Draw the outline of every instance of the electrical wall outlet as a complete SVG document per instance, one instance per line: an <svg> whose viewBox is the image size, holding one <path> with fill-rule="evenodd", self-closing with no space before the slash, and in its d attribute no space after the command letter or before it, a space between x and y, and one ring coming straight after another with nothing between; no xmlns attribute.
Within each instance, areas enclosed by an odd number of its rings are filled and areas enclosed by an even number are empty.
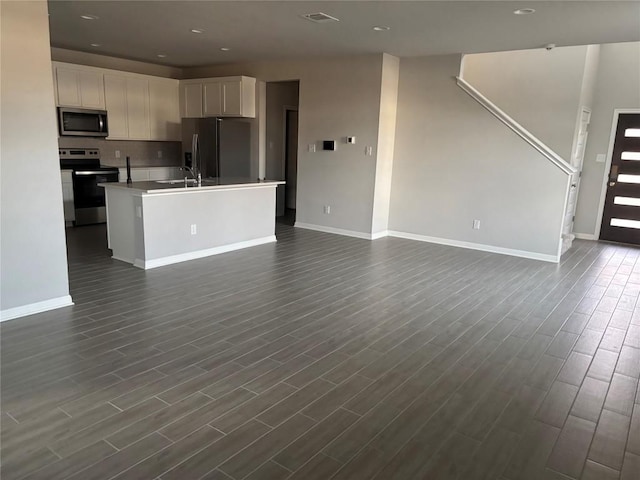
<svg viewBox="0 0 640 480"><path fill-rule="evenodd" d="M162 150L158 150L157 152L157 156L159 160L160 159L163 157Z"/></svg>
<svg viewBox="0 0 640 480"><path fill-rule="evenodd" d="M365 155L370 156L374 155L373 154L373 148L372 146L369 146L365 147Z"/></svg>
<svg viewBox="0 0 640 480"><path fill-rule="evenodd" d="M195 224L191 224L190 228L191 230L191 235L196 235L197 233L197 225Z"/></svg>
<svg viewBox="0 0 640 480"><path fill-rule="evenodd" d="M115 158L117 159L121 158L121 154L120 150L115 150Z"/></svg>
<svg viewBox="0 0 640 480"><path fill-rule="evenodd" d="M314 153L315 151L316 153L316 145L314 144L309 144L308 147L308 152Z"/></svg>
<svg viewBox="0 0 640 480"><path fill-rule="evenodd" d="M327 205L326 204L323 208L324 215L325 214L330 214L331 212L331 206Z"/></svg>
<svg viewBox="0 0 640 480"><path fill-rule="evenodd" d="M473 229L479 230L480 228L480 220L473 220Z"/></svg>

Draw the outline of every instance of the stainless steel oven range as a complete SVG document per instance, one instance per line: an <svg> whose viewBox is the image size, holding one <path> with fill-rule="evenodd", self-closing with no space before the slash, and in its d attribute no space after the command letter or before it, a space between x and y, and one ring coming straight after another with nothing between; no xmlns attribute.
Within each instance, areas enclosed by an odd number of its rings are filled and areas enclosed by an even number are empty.
<svg viewBox="0 0 640 480"><path fill-rule="evenodd" d="M103 187L98 187L98 183L111 182L117 182L119 178L119 171L117 167L101 166L100 161L100 149L68 148L59 148L60 169L72 169L75 216L75 225L85 225L106 222L105 192Z"/></svg>

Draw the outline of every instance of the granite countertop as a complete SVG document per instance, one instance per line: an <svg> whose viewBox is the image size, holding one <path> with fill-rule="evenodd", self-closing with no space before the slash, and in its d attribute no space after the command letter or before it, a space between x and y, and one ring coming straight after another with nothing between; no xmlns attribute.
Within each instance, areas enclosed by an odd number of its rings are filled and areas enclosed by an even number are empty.
<svg viewBox="0 0 640 480"><path fill-rule="evenodd" d="M202 180L202 186L199 186L191 180L185 188L185 180L144 181L128 183L120 182L111 182L97 184L102 187L130 190L139 193L153 194L154 193L180 193L201 191L208 190L221 190L234 188L250 188L266 186L273 186L284 184L284 181L274 180L262 180L246 178L206 178Z"/></svg>

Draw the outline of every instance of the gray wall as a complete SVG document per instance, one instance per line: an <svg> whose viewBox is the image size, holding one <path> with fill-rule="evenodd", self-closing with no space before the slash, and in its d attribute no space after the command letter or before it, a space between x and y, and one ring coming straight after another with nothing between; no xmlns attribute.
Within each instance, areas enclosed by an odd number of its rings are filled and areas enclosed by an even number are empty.
<svg viewBox="0 0 640 480"><path fill-rule="evenodd" d="M464 79L569 163L581 98L583 79L587 60L588 46L554 48L550 51L543 49L464 55Z"/></svg>
<svg viewBox="0 0 640 480"><path fill-rule="evenodd" d="M51 49L51 56L53 61L57 61L117 70L177 79L181 78L182 72L181 68L160 65L114 57L53 47Z"/></svg>
<svg viewBox="0 0 640 480"><path fill-rule="evenodd" d="M459 71L460 55L401 59L389 230L555 256L558 251L567 179L565 175L460 89L453 78ZM473 219L481 220L481 230L472 230Z"/></svg>
<svg viewBox="0 0 640 480"><path fill-rule="evenodd" d="M46 1L28 2L2 2L0 4L1 14L1 54L0 67L2 72L0 112L2 127L0 144L1 166L1 197L0 206L1 246L0 250L1 282L0 302L2 311L10 309L69 296L61 183L59 166L54 97L51 70L47 5Z"/></svg>
<svg viewBox="0 0 640 480"><path fill-rule="evenodd" d="M317 58L307 61L291 61L254 63L185 69L184 78L198 78L241 74L255 77L263 81L299 80L299 124L298 187L296 217L297 222L370 234L372 226L373 199L377 154L382 63L382 54L332 58ZM321 151L321 140L336 140L339 149L333 152ZM357 136L357 145L346 145L341 139L347 136ZM373 146L373 156L365 156L365 146ZM323 213L324 204L332 207L329 215ZM317 151L313 153L307 152L310 144L316 145Z"/></svg>
<svg viewBox="0 0 640 480"><path fill-rule="evenodd" d="M592 115L583 168L574 231L588 235L594 235L598 227L599 204L603 185L608 172L605 172L605 163L596 163L597 154L607 154L608 150L614 110L623 109L640 108L640 41L632 43L606 44L601 46L598 72L595 89Z"/></svg>

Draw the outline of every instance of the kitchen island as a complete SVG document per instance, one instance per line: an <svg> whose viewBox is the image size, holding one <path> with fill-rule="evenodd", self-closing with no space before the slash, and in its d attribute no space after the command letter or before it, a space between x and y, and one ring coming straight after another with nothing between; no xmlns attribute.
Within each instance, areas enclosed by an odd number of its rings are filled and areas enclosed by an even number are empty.
<svg viewBox="0 0 640 480"><path fill-rule="evenodd" d="M204 179L201 186L192 181L153 181L126 183L103 183L106 194L108 244L114 258L144 269L149 269L276 241L275 234L275 203L276 187L283 181L256 180L240 178Z"/></svg>

